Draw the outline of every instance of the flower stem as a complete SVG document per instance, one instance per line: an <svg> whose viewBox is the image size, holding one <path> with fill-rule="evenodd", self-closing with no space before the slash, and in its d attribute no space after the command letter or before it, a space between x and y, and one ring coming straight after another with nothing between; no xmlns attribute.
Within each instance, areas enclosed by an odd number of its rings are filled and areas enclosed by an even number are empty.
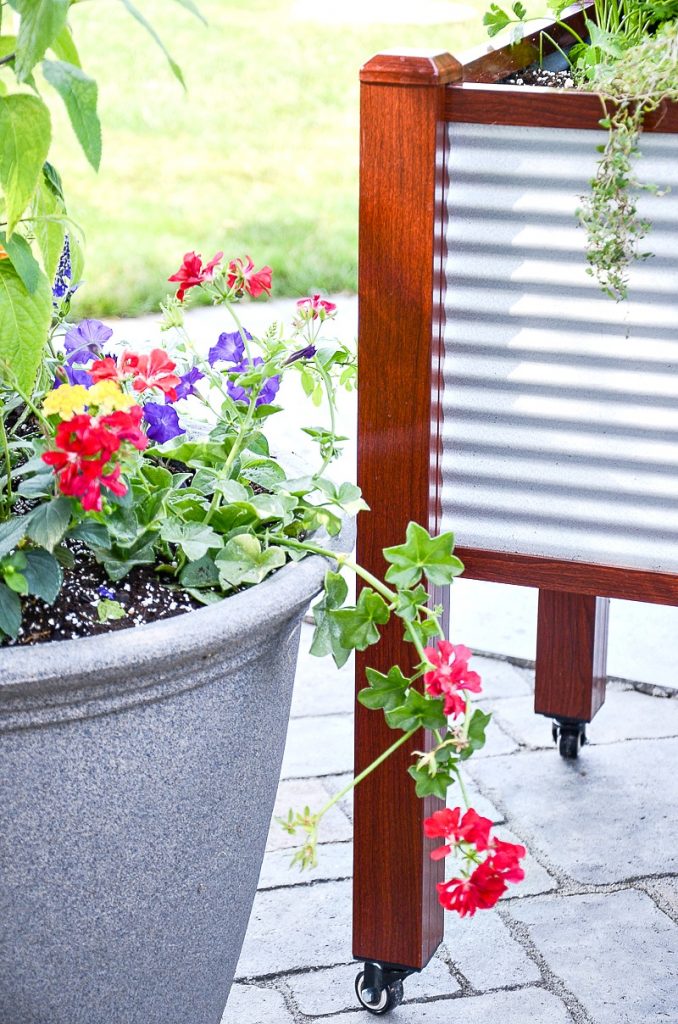
<svg viewBox="0 0 678 1024"><path fill-rule="evenodd" d="M4 458L6 475L7 478L5 496L3 500L3 511L7 517L11 512L12 503L11 460L4 420L4 404L0 403L0 444L2 448Z"/></svg>

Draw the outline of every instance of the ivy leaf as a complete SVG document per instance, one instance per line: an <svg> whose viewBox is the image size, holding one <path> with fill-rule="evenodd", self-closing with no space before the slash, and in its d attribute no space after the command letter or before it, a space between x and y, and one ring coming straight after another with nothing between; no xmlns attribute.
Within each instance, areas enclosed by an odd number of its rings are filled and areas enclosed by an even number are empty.
<svg viewBox="0 0 678 1024"><path fill-rule="evenodd" d="M21 612L21 603L18 596L3 583L0 583L0 631L11 638L16 638L21 624L22 613Z"/></svg>
<svg viewBox="0 0 678 1024"><path fill-rule="evenodd" d="M61 588L63 580L63 575L60 565L54 556L45 550L32 550L26 552L27 565L24 572L28 585L29 593L40 598L48 604L53 604Z"/></svg>
<svg viewBox="0 0 678 1024"><path fill-rule="evenodd" d="M96 82L75 65L64 61L43 60L42 69L46 80L53 86L63 99L74 131L89 162L95 171L99 170L102 143L100 122L97 111L98 88Z"/></svg>
<svg viewBox="0 0 678 1024"><path fill-rule="evenodd" d="M444 799L448 788L453 784L455 780L451 774L445 771L439 771L432 775L425 767L421 768L415 765L408 767L408 772L415 781L415 790L417 797L422 798L431 795Z"/></svg>
<svg viewBox="0 0 678 1024"><path fill-rule="evenodd" d="M59 36L66 23L70 0L9 0L10 4L20 15L21 19L17 39L17 55L15 63L15 71L19 82L26 82L33 68L42 58L46 51Z"/></svg>
<svg viewBox="0 0 678 1024"><path fill-rule="evenodd" d="M452 553L454 546L454 535L451 531L433 538L421 525L411 521L407 528L405 544L384 549L384 556L391 564L386 574L386 580L403 589L419 582L424 571L432 585L446 585L451 583L453 578L463 572L463 563Z"/></svg>
<svg viewBox="0 0 678 1024"><path fill-rule="evenodd" d="M344 603L348 594L348 586L341 574L328 570L325 577L323 597L312 608L315 624L315 629L310 651L313 656L323 657L331 653L337 666L342 667L346 662L350 654L350 649L341 644L341 631L334 614Z"/></svg>
<svg viewBox="0 0 678 1024"><path fill-rule="evenodd" d="M219 573L214 560L207 554L201 558L186 565L180 575L180 581L183 587L196 589L218 586L219 582Z"/></svg>
<svg viewBox="0 0 678 1024"><path fill-rule="evenodd" d="M23 516L14 516L4 522L0 523L0 558L4 557L17 547L19 543L23 540L26 534L29 520L29 515Z"/></svg>
<svg viewBox="0 0 678 1024"><path fill-rule="evenodd" d="M405 621L412 622L417 618L419 607L427 604L428 596L426 589L420 584L416 588L403 590L398 592L395 611L397 615ZM425 619L420 625L424 625L428 620ZM437 630L434 623L434 632L437 633Z"/></svg>
<svg viewBox="0 0 678 1024"><path fill-rule="evenodd" d="M35 291L32 295L27 291L15 269L8 260L1 260L0 265L0 379L4 379L11 388L17 386L27 393L31 393L42 358L52 315L52 293L46 278L41 274Z"/></svg>
<svg viewBox="0 0 678 1024"><path fill-rule="evenodd" d="M72 503L67 497L61 496L39 506L30 514L27 531L27 535L34 543L50 552L59 544L66 532L70 523L72 512Z"/></svg>
<svg viewBox="0 0 678 1024"><path fill-rule="evenodd" d="M8 241L4 231L0 231L0 244L5 250L9 259L26 289L30 294L34 293L38 285L41 274L40 266L33 255L29 244L23 236L15 232Z"/></svg>
<svg viewBox="0 0 678 1024"><path fill-rule="evenodd" d="M382 597L370 588L366 587L361 590L357 605L352 608L342 609L334 613L334 618L340 628L340 641L343 647L363 650L379 640L380 635L377 626L386 624L390 617L388 606Z"/></svg>
<svg viewBox="0 0 678 1024"><path fill-rule="evenodd" d="M163 540L180 546L187 558L191 561L195 561L203 557L210 548L220 548L222 543L220 536L212 528L201 523L184 523L176 519L170 519L161 526L160 535Z"/></svg>
<svg viewBox="0 0 678 1024"><path fill-rule="evenodd" d="M404 704L394 710L386 712L386 721L390 728L406 731L421 727L429 729L445 728L446 724L446 719L443 709L443 699L426 697L414 689L410 689Z"/></svg>
<svg viewBox="0 0 678 1024"><path fill-rule="evenodd" d="M9 238L35 191L47 156L51 139L51 124L49 112L45 104L37 97L25 94L11 94L0 98L0 180L5 194L6 206L7 234Z"/></svg>
<svg viewBox="0 0 678 1024"><path fill-rule="evenodd" d="M282 567L286 561L286 555L282 548L273 546L262 551L259 539L251 534L240 534L228 541L215 559L222 585L226 588L246 584L258 584L274 569Z"/></svg>
<svg viewBox="0 0 678 1024"><path fill-rule="evenodd" d="M386 711L390 711L403 705L406 699L406 693L412 682L409 678L405 677L398 666L394 666L389 671L387 676L369 667L365 672L370 686L358 692L358 701L364 706L373 710L381 708Z"/></svg>
<svg viewBox="0 0 678 1024"><path fill-rule="evenodd" d="M156 31L139 9L129 0L120 0L134 19L138 21L151 36L164 54L168 62L172 72L184 89L186 89L185 81L180 67L173 59Z"/></svg>
<svg viewBox="0 0 678 1024"><path fill-rule="evenodd" d="M468 737L468 745L462 749L459 756L461 760L466 760L477 750L482 748L485 744L486 738L486 729L492 717L491 713L486 713L477 707L473 713L469 724Z"/></svg>

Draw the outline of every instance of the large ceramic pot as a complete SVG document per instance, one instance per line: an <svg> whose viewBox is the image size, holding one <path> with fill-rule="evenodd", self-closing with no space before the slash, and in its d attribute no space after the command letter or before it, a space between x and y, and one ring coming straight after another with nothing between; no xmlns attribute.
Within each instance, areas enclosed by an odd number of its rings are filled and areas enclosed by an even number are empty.
<svg viewBox="0 0 678 1024"><path fill-rule="evenodd" d="M0 651L0 1021L4 1024L218 1024L224 1010L254 897L283 754L302 615L319 588L328 563L316 556L286 567L255 588L186 615L106 636ZM345 548L352 540L344 529L339 544Z"/></svg>

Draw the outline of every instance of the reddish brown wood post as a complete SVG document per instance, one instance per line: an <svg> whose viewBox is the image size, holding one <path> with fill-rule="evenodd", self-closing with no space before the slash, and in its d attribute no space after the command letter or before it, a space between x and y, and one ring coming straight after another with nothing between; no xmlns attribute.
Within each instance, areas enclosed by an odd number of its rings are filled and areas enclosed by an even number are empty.
<svg viewBox="0 0 678 1024"><path fill-rule="evenodd" d="M359 521L358 558L371 572L384 573L383 547L403 542L409 519L436 530L439 517L440 404L443 308L445 129L442 119L445 85L459 78L460 64L448 54L425 54L413 56L378 55L361 70L361 196L360 200L358 478L372 512ZM427 741L422 733L373 774L356 790L354 876L354 957L413 968L424 967L442 939L443 919L434 888L442 866L429 861L430 842L423 837L422 822L438 804L417 799L407 770L413 749L423 749ZM355 772L360 771L395 740L382 717L357 705ZM406 668L413 655L402 639L399 620L385 628L381 644L357 657L357 688L362 688L367 664L383 672L396 662Z"/></svg>
<svg viewBox="0 0 678 1024"><path fill-rule="evenodd" d="M605 695L609 599L560 591L540 590L539 594L535 683L535 712L549 716L590 722L604 701Z"/></svg>

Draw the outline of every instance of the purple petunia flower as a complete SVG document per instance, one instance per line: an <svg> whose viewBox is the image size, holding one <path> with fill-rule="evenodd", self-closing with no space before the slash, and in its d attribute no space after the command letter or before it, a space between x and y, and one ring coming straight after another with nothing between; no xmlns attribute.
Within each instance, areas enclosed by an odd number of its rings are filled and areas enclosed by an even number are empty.
<svg viewBox="0 0 678 1024"><path fill-rule="evenodd" d="M299 360L303 359L307 360L312 358L316 353L316 349L314 345L311 344L306 347L293 353L286 361L284 365L289 365Z"/></svg>
<svg viewBox="0 0 678 1024"><path fill-rule="evenodd" d="M244 358L245 352L245 347L241 335L239 331L225 332L219 335L217 344L210 349L208 355L208 362L212 366L218 361L238 363ZM253 337L246 329L242 331L248 341Z"/></svg>
<svg viewBox="0 0 678 1024"><path fill-rule="evenodd" d="M92 386L93 382L91 377L87 370L76 366L72 366L67 363L63 365L69 385L81 385L88 389Z"/></svg>
<svg viewBox="0 0 678 1024"><path fill-rule="evenodd" d="M204 374L197 367L193 367L190 371L180 377L180 383L175 388L177 399L178 400L197 394L195 386L199 380L204 378Z"/></svg>
<svg viewBox="0 0 678 1024"><path fill-rule="evenodd" d="M67 354L68 363L86 363L100 356L102 345L111 338L113 331L98 320L85 319L66 333L64 340L64 347Z"/></svg>
<svg viewBox="0 0 678 1024"><path fill-rule="evenodd" d="M147 424L147 435L152 441L161 444L185 432L185 428L180 426L178 414L172 406L147 401L143 408L143 414Z"/></svg>
<svg viewBox="0 0 678 1024"><path fill-rule="evenodd" d="M280 376L273 376L266 380L256 400L256 406L270 404L280 388ZM250 397L251 389L236 384L228 380L226 384L227 392L234 401L248 402ZM252 367L257 367L263 365L263 359L255 357L251 365L245 358L231 368L231 372L245 373Z"/></svg>

